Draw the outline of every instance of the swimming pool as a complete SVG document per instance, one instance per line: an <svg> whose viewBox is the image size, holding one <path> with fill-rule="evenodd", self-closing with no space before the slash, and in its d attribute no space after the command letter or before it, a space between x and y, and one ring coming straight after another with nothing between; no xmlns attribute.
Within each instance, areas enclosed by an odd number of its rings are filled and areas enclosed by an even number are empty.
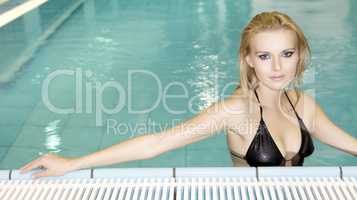
<svg viewBox="0 0 357 200"><path fill-rule="evenodd" d="M306 72L304 89L314 96L334 122L357 137L357 126L354 122L357 117L357 101L354 93L357 83L355 79L357 60L357 17L352 13L357 7L357 2L345 0L337 3L332 0L288 2L280 0L264 1L233 0L205 1L143 1L93 0L81 1L51 1L0 29L1 52L0 73L11 71L10 75L4 78L0 87L0 117L0 168L5 169L17 168L45 152L55 152L61 155L70 156L84 155L139 134L158 131L178 123L191 117L197 112L218 99L231 93L238 78L238 70L236 63L240 32L249 19L256 13L265 10L276 9L287 13L297 21L309 39L313 54L311 67ZM220 134L211 138L165 154L153 159L113 165L113 167L167 167L200 166L232 166L224 134ZM306 159L305 165L357 165L357 160L352 156L334 149L315 141L316 147L314 154ZM65 113L52 112L42 98L43 85L54 72L62 73L50 82L48 96L52 105ZM161 101L151 110L161 92L166 88L169 95L183 95L182 84L187 90L188 98L167 98L165 102ZM106 84L116 82L125 90L106 89L98 93ZM115 110L119 97L125 100L121 110L114 113L106 113L102 110ZM13 65L26 58L27 62L21 65L18 71L11 70ZM175 114L169 112L166 106L175 111L180 111ZM150 110L143 113L132 112L144 109ZM163 88L158 88L157 77ZM168 87L173 81L178 84ZM42 37L45 33L49 37ZM230 87L224 88L231 83Z"/></svg>

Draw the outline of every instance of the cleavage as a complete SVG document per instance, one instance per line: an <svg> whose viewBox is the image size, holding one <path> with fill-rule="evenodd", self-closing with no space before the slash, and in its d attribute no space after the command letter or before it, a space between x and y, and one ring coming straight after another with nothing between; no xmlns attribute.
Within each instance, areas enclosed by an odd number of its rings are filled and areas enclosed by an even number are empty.
<svg viewBox="0 0 357 200"><path fill-rule="evenodd" d="M286 132L282 132L282 130L291 129L292 126L287 126L286 123L290 123L285 119L283 123L281 119L283 116L278 119L272 121L266 121L264 115L264 111L263 113L262 120L264 123L266 127L267 132L273 141L276 147L279 151L282 156L285 160L290 160L296 156L299 152L301 147L302 139L301 135L302 136L300 128L298 121L296 117L293 119L295 119L294 123L290 122L292 125L296 124L293 131L289 133L295 132L293 133L295 134L299 134L299 136L294 141L295 144L299 144L299 145L293 149L297 149L294 152L290 151L286 151L287 149L286 147L290 145L283 142L285 140L291 140L290 137L284 139L281 135L280 137L279 134L282 135L289 134ZM270 128L269 125L272 124L278 124L281 126L280 127L284 125L284 123L286 127L280 128L280 130L275 130ZM282 147L285 147L284 151L282 151ZM272 119L275 117L271 117L268 119ZM296 129L296 125L298 126ZM287 157L290 159L286 159ZM279 141L281 142L276 142Z"/></svg>

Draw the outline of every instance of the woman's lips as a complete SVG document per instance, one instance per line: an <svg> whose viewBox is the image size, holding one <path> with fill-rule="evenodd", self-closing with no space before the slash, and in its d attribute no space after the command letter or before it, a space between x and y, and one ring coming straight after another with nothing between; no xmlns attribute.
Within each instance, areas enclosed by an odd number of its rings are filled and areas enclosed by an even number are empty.
<svg viewBox="0 0 357 200"><path fill-rule="evenodd" d="M283 79L284 79L284 75L279 75L275 76L271 76L270 79L274 81L279 81Z"/></svg>

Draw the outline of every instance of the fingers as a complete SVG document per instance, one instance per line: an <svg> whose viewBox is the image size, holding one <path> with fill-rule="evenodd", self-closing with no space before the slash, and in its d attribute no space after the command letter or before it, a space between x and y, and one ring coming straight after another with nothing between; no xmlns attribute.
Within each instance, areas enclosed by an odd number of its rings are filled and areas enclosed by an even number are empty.
<svg viewBox="0 0 357 200"><path fill-rule="evenodd" d="M38 158L26 164L19 169L22 173L22 170L26 169L28 166L34 162L40 158Z"/></svg>
<svg viewBox="0 0 357 200"><path fill-rule="evenodd" d="M62 165L62 168L68 168L67 163L68 163L66 159L62 158L63 159L53 154L49 153L47 154L42 156L36 159L20 168L20 173L22 174L30 171L36 168L41 168L41 170L36 172L36 170L31 176L32 178L37 179L41 177L52 176L56 176L63 175L66 171L66 169L64 171L60 170Z"/></svg>
<svg viewBox="0 0 357 200"><path fill-rule="evenodd" d="M44 171L35 173L31 176L35 179L37 179L43 177L51 176L51 173L47 170Z"/></svg>
<svg viewBox="0 0 357 200"><path fill-rule="evenodd" d="M28 163L26 164L19 169L21 174L22 173L24 173L22 171L31 163Z"/></svg>
<svg viewBox="0 0 357 200"><path fill-rule="evenodd" d="M42 166L43 164L43 157L46 156L47 156L47 154L45 155L40 157L32 161L24 166L20 168L20 173L25 173L31 170Z"/></svg>
<svg viewBox="0 0 357 200"><path fill-rule="evenodd" d="M34 161L30 163L22 169L21 169L20 173L26 173L31 170L37 168L38 168L42 166L42 164L40 160L35 160L37 161Z"/></svg>

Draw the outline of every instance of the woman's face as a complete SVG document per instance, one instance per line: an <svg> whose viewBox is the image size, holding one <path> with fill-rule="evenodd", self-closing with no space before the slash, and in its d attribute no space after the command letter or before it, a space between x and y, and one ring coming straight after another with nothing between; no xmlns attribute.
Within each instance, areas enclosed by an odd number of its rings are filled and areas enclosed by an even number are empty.
<svg viewBox="0 0 357 200"><path fill-rule="evenodd" d="M269 30L260 32L254 35L249 43L251 52L246 56L246 60L250 67L253 67L255 71L260 83L269 88L273 90L278 90L282 89L289 84L290 81L294 79L296 71L299 58L299 54L297 46L297 37L294 31L283 29L279 29L275 30Z"/></svg>

